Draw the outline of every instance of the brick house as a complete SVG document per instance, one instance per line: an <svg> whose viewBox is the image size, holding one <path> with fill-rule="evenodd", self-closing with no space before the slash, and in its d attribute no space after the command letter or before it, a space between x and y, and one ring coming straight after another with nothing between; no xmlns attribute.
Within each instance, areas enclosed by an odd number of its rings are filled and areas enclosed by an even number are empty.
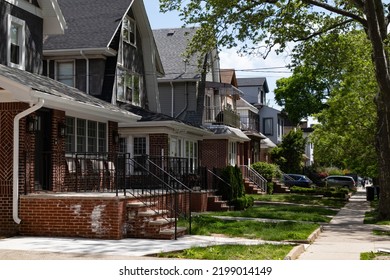
<svg viewBox="0 0 390 280"><path fill-rule="evenodd" d="M66 121L69 117L84 116L80 123L90 126L89 143L91 149L102 149L109 154L118 150L118 144L112 136L118 132L118 123L135 123L140 117L128 111L96 98L79 90L41 75L43 66L42 42L45 37L55 34L63 34L66 29L66 22L57 0L16 1L0 0L0 18L5 19L0 27L0 36L5 43L0 54L0 111L1 143L0 154L1 158L0 193L2 208L0 215L0 233L4 235L19 234L61 236L88 236L118 238L123 237L122 220L125 215L113 217L109 211L118 213L123 206L123 202L117 198L106 200L81 197L67 198L51 195L75 189L75 182L70 180L70 168L65 154L68 144ZM81 143L88 136L79 136ZM74 223L67 223L68 219L72 219ZM102 218L107 215L107 222Z"/></svg>
<svg viewBox="0 0 390 280"><path fill-rule="evenodd" d="M2 171L0 177L0 198L4 209L0 214L0 235L15 235L60 236L117 239L129 237L169 238L178 237L178 229L175 225L179 214L187 215L193 209L207 210L203 204L208 195L191 195L190 185L197 186L199 178L195 178L197 166L220 167L241 162L241 144L249 139L240 129L234 109L238 93L231 84L208 81L203 94L214 104L205 111L202 97L197 100L200 110L189 112L185 116L165 114L161 107L160 86L156 80L166 74L141 0L121 0L110 2L99 0L38 0L24 1L0 0L0 17L6 19L0 27L0 37L7 43L0 53L0 114ZM200 122L192 121L200 117Z"/></svg>

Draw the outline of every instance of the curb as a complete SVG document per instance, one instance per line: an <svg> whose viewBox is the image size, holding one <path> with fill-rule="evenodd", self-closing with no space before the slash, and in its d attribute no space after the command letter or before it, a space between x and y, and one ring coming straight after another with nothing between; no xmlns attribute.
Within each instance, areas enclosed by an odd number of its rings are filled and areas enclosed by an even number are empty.
<svg viewBox="0 0 390 280"><path fill-rule="evenodd" d="M295 260L304 252L305 252L307 244L301 244L296 246L287 254L287 256L283 259L286 260ZM310 244L314 242L314 241L319 235L323 230L323 226L321 226L317 229L308 237L307 242Z"/></svg>

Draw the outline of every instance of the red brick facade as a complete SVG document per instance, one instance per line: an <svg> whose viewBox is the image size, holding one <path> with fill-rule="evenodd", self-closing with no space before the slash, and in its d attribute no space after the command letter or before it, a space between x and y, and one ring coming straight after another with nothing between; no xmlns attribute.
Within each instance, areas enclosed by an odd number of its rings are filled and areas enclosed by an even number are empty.
<svg viewBox="0 0 390 280"><path fill-rule="evenodd" d="M164 155L164 156L168 156L169 146L169 139L167 134L150 134L149 137L149 147L150 151L149 152L150 156L161 156L163 151Z"/></svg>
<svg viewBox="0 0 390 280"><path fill-rule="evenodd" d="M26 232L26 221L19 226L13 221L13 214L12 210L13 200L13 144L14 120L17 114L29 108L29 105L25 103L0 103L0 125L1 129L0 140L0 201L1 205L0 218L0 235L16 235L19 231L20 226ZM65 158L65 138L59 135L59 130L61 126L65 124L65 112L58 110L51 110L51 116L50 131L51 138L49 140L52 148L50 157L51 165L50 188L47 190L55 192L72 191L71 187L66 180L66 174L67 168ZM19 195L35 193L35 134L27 132L26 127L26 121L27 117L20 119L19 128ZM118 151L118 144L113 136L118 130L118 124L115 122L108 122L108 152ZM28 209L29 204L25 205L26 199L21 199L19 203L20 209ZM36 216L35 224L40 225ZM35 116L34 112L29 116ZM45 220L42 215L42 223ZM29 218L26 215L27 211L23 216Z"/></svg>
<svg viewBox="0 0 390 280"><path fill-rule="evenodd" d="M115 197L111 198L101 198L95 197L91 198L85 197L73 197L69 196L59 197L55 197L35 195L21 196L20 216L21 220L20 231L20 235L39 236L51 236L74 237L117 239L123 238L123 228L125 216L126 200Z"/></svg>
<svg viewBox="0 0 390 280"><path fill-rule="evenodd" d="M14 130L13 123L15 116L28 108L28 104L20 103L0 103L0 125L1 129L0 138L0 159L0 201L1 206L0 217L0 235L13 235L17 233L18 229L18 225L14 222L12 217L13 177L13 134ZM25 119L20 120L20 135L19 139L20 143L20 147L24 147L26 134L24 129L25 125ZM24 178L24 168L19 173L19 178ZM23 186L23 181L21 183Z"/></svg>
<svg viewBox="0 0 390 280"><path fill-rule="evenodd" d="M200 151L201 155L200 155L203 166L210 168L223 168L227 166L228 164L228 140L223 140L217 139L219 140L203 140L202 146L202 150Z"/></svg>

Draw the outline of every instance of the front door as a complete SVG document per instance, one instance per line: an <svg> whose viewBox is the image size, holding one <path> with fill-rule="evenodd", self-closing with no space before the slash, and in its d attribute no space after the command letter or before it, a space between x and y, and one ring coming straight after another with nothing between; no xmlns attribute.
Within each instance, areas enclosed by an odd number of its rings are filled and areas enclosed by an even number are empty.
<svg viewBox="0 0 390 280"><path fill-rule="evenodd" d="M52 147L51 143L52 133L51 125L52 121L52 111L46 108L38 110L36 114L38 119L37 131L36 131L35 154L35 188L38 190L50 190L51 174L51 167Z"/></svg>

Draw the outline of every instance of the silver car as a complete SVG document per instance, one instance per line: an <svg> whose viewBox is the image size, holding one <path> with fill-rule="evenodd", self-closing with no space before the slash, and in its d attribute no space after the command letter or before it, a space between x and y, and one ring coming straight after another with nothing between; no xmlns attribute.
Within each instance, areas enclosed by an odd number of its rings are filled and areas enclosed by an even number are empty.
<svg viewBox="0 0 390 280"><path fill-rule="evenodd" d="M324 180L326 184L327 187L333 187L331 186L341 187L345 187L350 189L351 190L356 190L356 183L352 176L346 176L333 175L326 177Z"/></svg>

